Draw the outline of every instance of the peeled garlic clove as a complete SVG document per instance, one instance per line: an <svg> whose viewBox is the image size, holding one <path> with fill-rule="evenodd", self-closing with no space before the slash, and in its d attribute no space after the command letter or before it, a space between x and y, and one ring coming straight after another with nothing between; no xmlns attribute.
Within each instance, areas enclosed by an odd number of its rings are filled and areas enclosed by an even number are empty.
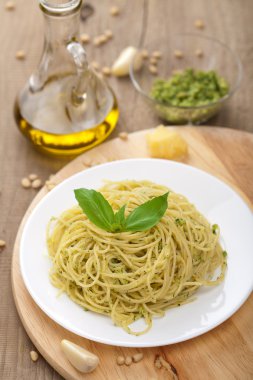
<svg viewBox="0 0 253 380"><path fill-rule="evenodd" d="M133 59L134 59L134 69L135 71L139 70L142 66L143 62L142 54L135 47L129 46L123 50L115 62L112 67L112 74L116 76L125 76L129 74L129 71L130 65Z"/></svg>
<svg viewBox="0 0 253 380"><path fill-rule="evenodd" d="M97 356L81 347L65 339L61 341L61 347L67 358L74 367L81 372L86 373L92 372L97 366L99 362L99 358Z"/></svg>

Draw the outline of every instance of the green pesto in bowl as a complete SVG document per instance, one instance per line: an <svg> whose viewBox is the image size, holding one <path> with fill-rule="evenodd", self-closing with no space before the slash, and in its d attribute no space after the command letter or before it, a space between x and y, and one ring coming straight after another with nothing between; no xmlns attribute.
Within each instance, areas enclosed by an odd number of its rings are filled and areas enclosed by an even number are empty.
<svg viewBox="0 0 253 380"><path fill-rule="evenodd" d="M156 105L156 109L160 116L172 123L179 124L190 121L196 123L206 120L217 113L221 105L219 101L229 93L229 85L225 79L217 74L215 71L199 71L189 68L183 71L175 73L168 80L160 79L155 80L153 83L150 94L153 99L160 103Z"/></svg>

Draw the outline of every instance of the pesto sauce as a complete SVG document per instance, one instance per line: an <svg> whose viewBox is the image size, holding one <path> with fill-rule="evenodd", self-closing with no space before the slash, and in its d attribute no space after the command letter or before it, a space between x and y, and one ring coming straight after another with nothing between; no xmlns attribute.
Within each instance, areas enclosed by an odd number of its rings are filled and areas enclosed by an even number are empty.
<svg viewBox="0 0 253 380"><path fill-rule="evenodd" d="M219 101L219 100L229 93L229 86L226 80L214 71L198 71L190 68L178 73L177 73L167 80L161 79L155 80L152 86L151 93L151 97L162 103L180 107L189 107L202 106Z"/></svg>

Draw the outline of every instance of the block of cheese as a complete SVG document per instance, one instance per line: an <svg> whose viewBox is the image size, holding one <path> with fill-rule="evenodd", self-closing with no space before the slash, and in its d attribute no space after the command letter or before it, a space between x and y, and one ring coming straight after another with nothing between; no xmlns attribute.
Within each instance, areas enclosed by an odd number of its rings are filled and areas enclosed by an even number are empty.
<svg viewBox="0 0 253 380"><path fill-rule="evenodd" d="M160 125L151 132L147 134L147 142L149 150L151 157L169 159L176 159L182 157L186 155L188 150L187 144L178 132L171 130L170 127L166 127L162 125Z"/></svg>

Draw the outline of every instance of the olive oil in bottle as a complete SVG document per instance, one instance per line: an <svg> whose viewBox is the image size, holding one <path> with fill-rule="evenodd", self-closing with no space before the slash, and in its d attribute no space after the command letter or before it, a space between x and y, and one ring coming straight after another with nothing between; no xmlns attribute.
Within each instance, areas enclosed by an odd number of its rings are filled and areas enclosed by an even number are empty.
<svg viewBox="0 0 253 380"><path fill-rule="evenodd" d="M36 148L44 152L55 155L73 155L78 154L100 143L108 137L115 127L119 116L117 101L112 91L105 81L94 72L89 66L84 48L78 42L78 36L81 0L40 0L40 7L44 14L46 28L44 50L39 67L31 77L16 99L14 110L16 121L20 131L31 141Z"/></svg>

